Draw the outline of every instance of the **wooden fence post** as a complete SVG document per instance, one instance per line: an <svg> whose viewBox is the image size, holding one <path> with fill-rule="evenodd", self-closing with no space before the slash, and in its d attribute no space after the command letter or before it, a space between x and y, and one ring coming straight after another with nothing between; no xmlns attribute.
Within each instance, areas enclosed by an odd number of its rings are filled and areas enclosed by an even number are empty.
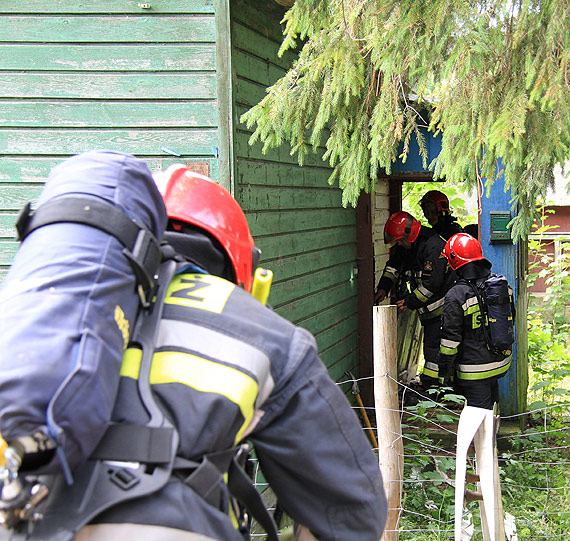
<svg viewBox="0 0 570 541"><path fill-rule="evenodd" d="M399 537L398 526L401 504L404 460L398 396L397 373L397 309L395 305L373 306L373 345L374 367L374 383L376 418L379 452L379 462L389 506L388 517L384 533L381 541L397 541Z"/></svg>

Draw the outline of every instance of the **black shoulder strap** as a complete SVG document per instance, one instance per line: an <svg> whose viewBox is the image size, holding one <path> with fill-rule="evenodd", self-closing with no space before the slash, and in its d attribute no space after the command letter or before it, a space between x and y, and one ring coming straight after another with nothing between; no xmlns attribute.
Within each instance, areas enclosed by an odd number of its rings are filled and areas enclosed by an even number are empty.
<svg viewBox="0 0 570 541"><path fill-rule="evenodd" d="M123 211L109 204L92 198L82 197L64 197L48 201L32 212L31 203L26 204L20 212L16 222L17 238L20 242L33 231L43 226L58 223L74 223L86 225L102 230L115 238L125 247L124 254L128 259L137 280L138 292L144 307L148 309L155 283L154 278L161 261L161 253L159 243L152 233L127 216Z"/></svg>
<svg viewBox="0 0 570 541"><path fill-rule="evenodd" d="M176 268L176 261L170 260L162 264L159 271L159 282L156 299L151 308L142 312L135 328L134 339L143 352L138 383L141 400L151 417L147 426L127 428L127 433L140 443L154 441L160 442L155 452L140 450L128 459L131 464L109 462L110 457L105 453L106 449L116 449L125 442L123 435L115 439L119 432L112 427L104 437L94 457L74 472L74 484L66 485L63 475L40 477L41 481L50 488L50 496L37 508L44 518L33 524L23 523L12 533L10 539L56 539L60 541L72 541L77 531L101 512L123 502L159 491L170 479L180 436L154 399L151 390L149 378L156 336L158 332L165 295ZM128 455L117 451L116 459L126 461Z"/></svg>
<svg viewBox="0 0 570 541"><path fill-rule="evenodd" d="M468 280L464 281L469 284L476 296L479 306L481 313L481 324L486 343L489 350L493 350L493 348L487 324L488 318L488 313L486 301L482 297L480 289L474 281Z"/></svg>

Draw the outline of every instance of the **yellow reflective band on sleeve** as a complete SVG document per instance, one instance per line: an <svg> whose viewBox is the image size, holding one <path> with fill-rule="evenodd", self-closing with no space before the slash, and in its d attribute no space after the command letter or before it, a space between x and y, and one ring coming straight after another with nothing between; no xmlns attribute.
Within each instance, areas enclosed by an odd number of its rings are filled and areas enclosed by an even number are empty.
<svg viewBox="0 0 570 541"><path fill-rule="evenodd" d="M168 288L165 304L172 304L205 310L217 313L221 313L235 285L221 278L209 275L201 274L183 274L175 276Z"/></svg>
<svg viewBox="0 0 570 541"><path fill-rule="evenodd" d="M429 299L429 297L425 296L419 289L415 289L413 292L414 295L422 302L427 302Z"/></svg>
<svg viewBox="0 0 570 541"><path fill-rule="evenodd" d="M139 375L142 358L142 350L138 348L128 348L125 352L123 356L123 360L120 373L120 376L133 378L134 379L138 379Z"/></svg>
<svg viewBox="0 0 570 541"><path fill-rule="evenodd" d="M438 378L438 371L432 370L424 366L422 373L427 376L430 377L434 378Z"/></svg>
<svg viewBox="0 0 570 541"><path fill-rule="evenodd" d="M150 377L150 384L182 383L201 392L210 393L215 393L223 396L238 406L244 419L244 423L236 435L235 443L239 442L244 432L253 418L255 401L258 393L258 384L254 379L239 370L189 354L180 352L159 352L154 354Z"/></svg>
<svg viewBox="0 0 570 541"><path fill-rule="evenodd" d="M440 351L442 354L449 355L454 355L458 353L458 348L452 348L441 345L440 347Z"/></svg>

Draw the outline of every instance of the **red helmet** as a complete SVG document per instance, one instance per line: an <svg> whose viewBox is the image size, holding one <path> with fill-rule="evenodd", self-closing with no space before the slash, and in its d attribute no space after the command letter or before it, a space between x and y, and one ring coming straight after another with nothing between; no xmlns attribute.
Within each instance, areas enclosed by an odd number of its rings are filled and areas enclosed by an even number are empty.
<svg viewBox="0 0 570 541"><path fill-rule="evenodd" d="M415 242L419 234L421 227L420 222L407 212L400 211L391 215L387 221L384 228L384 241L387 245L401 239L406 240L411 243Z"/></svg>
<svg viewBox="0 0 570 541"><path fill-rule="evenodd" d="M203 229L217 239L226 252L233 266L237 284L250 293L253 281L253 276L260 252L255 246L245 215L237 202L227 190L206 176L194 172L183 165L173 165L163 172L154 175L158 187L163 197L169 219L178 220Z"/></svg>
<svg viewBox="0 0 570 541"><path fill-rule="evenodd" d="M432 204L436 207L438 214L444 213L450 211L449 199L445 194L439 191L435 190L430 190L423 196L419 203L421 207L427 204Z"/></svg>
<svg viewBox="0 0 570 541"><path fill-rule="evenodd" d="M477 239L466 233L457 233L448 240L441 254L446 257L452 270L456 270L466 264L475 261L484 260L481 244Z"/></svg>

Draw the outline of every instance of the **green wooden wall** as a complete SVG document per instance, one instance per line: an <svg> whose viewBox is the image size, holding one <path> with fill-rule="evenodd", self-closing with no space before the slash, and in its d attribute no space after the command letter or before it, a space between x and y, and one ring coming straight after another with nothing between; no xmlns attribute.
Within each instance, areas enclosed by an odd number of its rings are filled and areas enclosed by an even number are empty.
<svg viewBox="0 0 570 541"><path fill-rule="evenodd" d="M357 285L353 272L356 262L356 220L354 208L342 209L341 191L328 185L327 180L331 171L321 160L324 149L306 159L305 165L301 168L286 146L262 154L260 144L250 147L247 142L251 134L238 118L265 95L266 88L283 75L294 58L290 53L279 59L277 54L282 38L280 21L284 12L274 1L231 0L232 87L234 110L234 137L235 194L245 210L253 235L262 251L261 264L275 272L269 302L279 314L312 332L317 338L320 353L333 378L339 380L347 369L358 371L358 350Z"/></svg>
<svg viewBox="0 0 570 541"><path fill-rule="evenodd" d="M152 0L147 10L143 1L119 0L38 2L34 0L0 2L0 279L4 276L16 249L12 226L17 210L28 200L35 200L50 169L68 156L92 149L107 148L132 153L146 160L154 170L178 162L195 163L215 178L219 177L220 139L218 109L215 0Z"/></svg>

